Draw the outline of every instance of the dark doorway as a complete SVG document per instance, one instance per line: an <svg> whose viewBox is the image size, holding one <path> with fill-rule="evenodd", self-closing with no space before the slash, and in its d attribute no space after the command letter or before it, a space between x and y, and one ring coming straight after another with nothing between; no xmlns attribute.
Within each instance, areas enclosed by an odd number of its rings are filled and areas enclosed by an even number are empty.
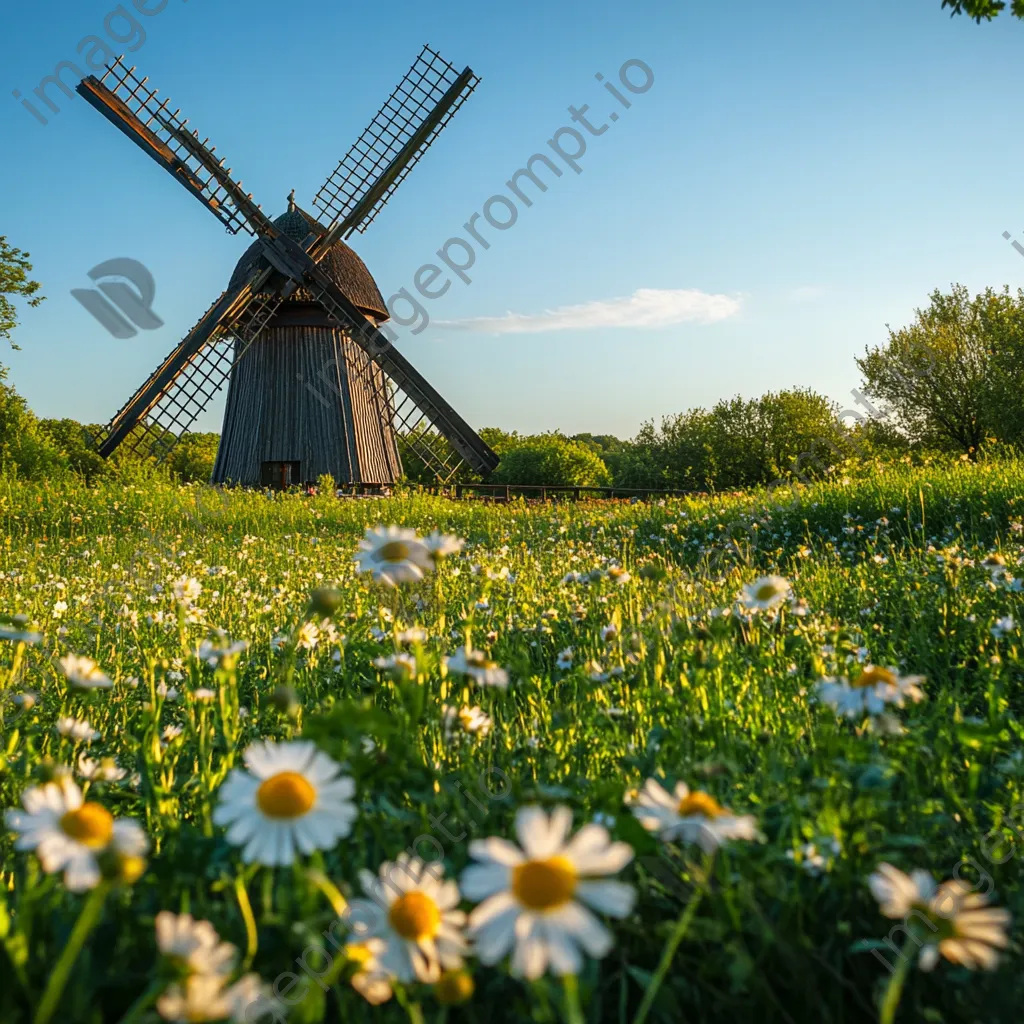
<svg viewBox="0 0 1024 1024"><path fill-rule="evenodd" d="M301 483L300 472L300 463L296 461L273 461L271 462L263 462L261 468L261 485L267 487L278 490L284 490L291 486L295 486Z"/></svg>

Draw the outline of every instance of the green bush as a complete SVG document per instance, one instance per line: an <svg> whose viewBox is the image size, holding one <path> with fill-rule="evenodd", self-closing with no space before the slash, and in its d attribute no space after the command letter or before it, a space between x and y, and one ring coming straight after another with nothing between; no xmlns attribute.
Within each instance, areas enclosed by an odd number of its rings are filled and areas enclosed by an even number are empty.
<svg viewBox="0 0 1024 1024"><path fill-rule="evenodd" d="M611 475L601 457L585 444L570 439L556 432L519 438L501 456L501 462L491 478L497 483L578 486L603 486L611 483Z"/></svg>

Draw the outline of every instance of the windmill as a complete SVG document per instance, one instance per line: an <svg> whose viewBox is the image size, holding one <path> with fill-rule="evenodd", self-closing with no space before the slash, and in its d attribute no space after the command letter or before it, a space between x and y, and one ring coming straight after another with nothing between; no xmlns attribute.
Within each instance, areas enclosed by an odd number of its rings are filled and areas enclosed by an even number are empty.
<svg viewBox="0 0 1024 1024"><path fill-rule="evenodd" d="M212 482L275 487L312 482L327 472L339 482L380 486L392 483L402 474L400 450L421 461L440 483L448 483L463 464L484 476L496 467L499 458L392 344L386 305L366 267L344 240L357 231L363 233L480 81L469 67L461 72L426 45L413 65L312 201L318 217L297 207L292 191L287 211L272 221L196 132L119 57L100 78L87 75L76 88L81 95L196 197L233 234L243 230L256 237L221 295L94 440L103 458L120 448L164 458L226 383L229 392Z"/></svg>

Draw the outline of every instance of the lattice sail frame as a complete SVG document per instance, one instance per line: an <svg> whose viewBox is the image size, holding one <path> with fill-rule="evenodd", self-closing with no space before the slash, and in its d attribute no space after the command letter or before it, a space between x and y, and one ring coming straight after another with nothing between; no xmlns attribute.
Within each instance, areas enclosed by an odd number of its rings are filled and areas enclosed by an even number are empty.
<svg viewBox="0 0 1024 1024"><path fill-rule="evenodd" d="M480 79L468 68L461 72L426 44L409 71L320 189L313 201L325 224L344 224L343 238L355 231L365 232L397 188L476 87Z"/></svg>
<svg viewBox="0 0 1024 1024"><path fill-rule="evenodd" d="M242 182L233 183L235 187L228 186L216 177L205 156L213 158L216 148L208 146L209 137L200 142L198 132L187 130L188 119L179 119L180 108L171 111L168 98L157 102L157 90L147 87L148 77L138 78L135 66L127 67L122 56L108 66L100 81L113 95L113 100L141 122L148 143L159 152L148 151L153 158L179 179L183 185L206 205L233 235L242 230L256 236L243 207L242 196L257 209L251 194L242 192ZM124 121L109 116L104 108L110 99L104 95L100 103L90 99L122 132L134 138L134 132L128 129ZM205 152L202 157L196 154L197 147L189 144L189 135ZM231 168L223 168L224 158L215 162L229 176ZM81 84L89 91L88 78Z"/></svg>

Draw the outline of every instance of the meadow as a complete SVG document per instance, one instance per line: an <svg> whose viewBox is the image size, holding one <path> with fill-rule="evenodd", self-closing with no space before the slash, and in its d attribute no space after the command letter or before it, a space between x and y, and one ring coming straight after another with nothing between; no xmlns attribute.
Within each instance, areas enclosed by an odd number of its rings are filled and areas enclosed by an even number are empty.
<svg viewBox="0 0 1024 1024"><path fill-rule="evenodd" d="M488 505L413 494L362 500L231 492L145 480L85 485L0 482L0 807L0 1021L206 1020L536 1022L816 1021L1012 1021L1024 997L1018 926L1024 915L1024 735L1019 623L1024 619L1024 462L889 467L808 487L667 501Z"/></svg>

